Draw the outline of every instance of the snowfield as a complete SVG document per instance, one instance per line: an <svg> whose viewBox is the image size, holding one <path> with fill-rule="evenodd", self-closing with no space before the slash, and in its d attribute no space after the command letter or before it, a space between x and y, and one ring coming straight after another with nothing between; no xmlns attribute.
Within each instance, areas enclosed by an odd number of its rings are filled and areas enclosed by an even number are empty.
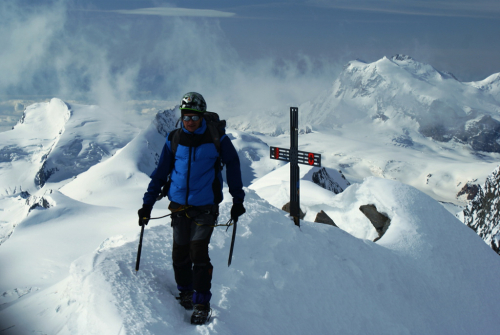
<svg viewBox="0 0 500 335"><path fill-rule="evenodd" d="M434 200L412 187L397 182L376 178L370 178L359 184L350 186L343 194L333 195L344 214L361 220L359 206L371 202L384 211L393 219L389 230L377 243L355 237L336 227L304 221L300 229L282 212L247 188L246 213L239 222L232 265L228 269L227 262L231 230L217 228L211 241L211 257L215 267L213 280L212 319L207 326L191 326L187 314L173 296L176 292L170 253L172 242L172 232L168 220L148 225L145 234L140 272L135 273L135 264L139 228L133 218L121 221L117 210L113 230L117 235L98 229L101 243L90 243L100 239L82 235L84 230L93 231L97 226L76 222L80 229L73 231L93 249L79 257L70 255L59 261L69 265L69 273L51 286L34 291L12 302L1 305L2 328L5 334L21 334L35 332L51 334L216 334L328 334L473 334L494 332L498 325L495 296L500 295L500 259L473 231L465 226ZM26 268L26 260L43 258L39 251L49 249L43 241L49 236L32 237L28 251L13 263L23 262L24 276L8 278L2 270L2 286L35 283L40 287L41 268ZM17 256L5 253L14 240L28 233L17 233L0 249L3 269L12 271L6 260ZM60 214L55 207L39 212L67 223L75 218L72 214ZM220 222L227 222L231 203L227 200L222 204ZM52 238L53 247L62 248L63 241ZM372 229L365 217L363 230ZM83 248L75 244L73 250Z"/></svg>
<svg viewBox="0 0 500 335"><path fill-rule="evenodd" d="M476 83L460 83L452 76L403 56L367 64L356 61L349 63L331 88L314 101L299 105L300 125L299 150L320 153L332 189L324 189L312 180L320 168L300 167L300 198L305 217L299 229L281 208L289 199L289 164L269 159L269 146L289 148L288 110L254 113L229 119L227 133L232 140L241 160L247 213L239 220L232 264L227 267L232 228L216 227L210 246L214 270L212 288L212 319L204 326L191 326L188 313L178 303L171 258L172 232L169 219L152 220L145 230L140 271L134 271L140 233L136 215L168 132L174 128L179 112L175 108L159 112L147 129L139 129L98 106L70 105L57 98L29 106L15 129L0 133L0 335L39 334L152 334L481 334L498 333L498 298L500 294L500 257L471 229L458 220L465 201L456 194L467 182L481 184L498 165L500 154L496 145L488 146L498 133L482 125L499 125L498 74ZM387 232L375 242L378 233L359 207L371 204L392 220ZM455 118L449 110L460 107L455 127L429 133L433 113L442 121ZM228 222L232 200L226 186L218 223ZM169 214L167 200L159 201L153 208L152 217ZM322 209L338 227L312 222ZM397 88L398 96L389 94Z"/></svg>

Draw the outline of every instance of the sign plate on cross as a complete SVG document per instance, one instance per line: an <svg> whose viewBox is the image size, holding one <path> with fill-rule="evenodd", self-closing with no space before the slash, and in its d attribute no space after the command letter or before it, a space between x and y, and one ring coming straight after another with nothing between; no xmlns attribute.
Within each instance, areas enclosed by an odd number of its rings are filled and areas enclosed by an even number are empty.
<svg viewBox="0 0 500 335"><path fill-rule="evenodd" d="M321 154L302 151L298 151L298 163L301 164L314 166L321 167ZM270 158L285 161L290 162L290 151L289 149L270 146Z"/></svg>

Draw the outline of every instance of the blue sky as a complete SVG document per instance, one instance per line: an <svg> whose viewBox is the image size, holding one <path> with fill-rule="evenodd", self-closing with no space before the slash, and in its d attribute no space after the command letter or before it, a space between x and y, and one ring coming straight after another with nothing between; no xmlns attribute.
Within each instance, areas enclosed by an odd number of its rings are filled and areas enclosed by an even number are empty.
<svg viewBox="0 0 500 335"><path fill-rule="evenodd" d="M359 59L369 62L400 53L409 55L419 61L431 64L439 70L450 72L463 81L477 81L500 71L500 0L447 0L435 1L413 0L371 0L249 1L226 0L204 1L196 0L174 1L146 0L5 0L0 3L0 73L0 99L56 96L66 99L86 99L96 103L119 101L126 99L177 99L185 90L199 90L211 95L233 96L232 103L248 100L299 103L328 88L344 65L350 60Z"/></svg>
<svg viewBox="0 0 500 335"><path fill-rule="evenodd" d="M500 1L486 0L444 0L438 1L362 0L264 1L255 0L245 1L155 1L125 0L121 1L73 1L73 8L114 11L108 15L123 16L121 20L155 20L151 17L156 13L158 20L168 20L173 16L163 16L167 10L157 7L173 7L191 9L191 13L178 12L179 15L196 15L198 10L213 10L205 13L206 19L217 20L228 43L245 59L272 55L277 57L292 58L298 52L313 56L327 57L342 61L359 58L369 62L398 53L406 53L421 61L427 62L442 70L451 72L464 81L479 80L500 70L500 47L498 41L500 34ZM149 8L149 15L140 14L143 8ZM88 12L89 17L97 17L97 13ZM190 17L195 20L200 17Z"/></svg>

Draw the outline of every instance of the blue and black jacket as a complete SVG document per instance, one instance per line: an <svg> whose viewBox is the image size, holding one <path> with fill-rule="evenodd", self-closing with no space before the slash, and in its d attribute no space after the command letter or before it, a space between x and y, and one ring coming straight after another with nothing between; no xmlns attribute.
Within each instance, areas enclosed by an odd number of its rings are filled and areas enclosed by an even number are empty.
<svg viewBox="0 0 500 335"><path fill-rule="evenodd" d="M168 135L160 157L158 165L151 175L151 181L143 198L143 204L153 206L162 188L167 182L167 178L170 174L170 187L168 193L169 200L182 205L200 206L218 204L222 201L223 197L222 189L223 185L222 175L220 169L220 160L226 167L226 180L229 187L229 191L233 198L233 203L243 203L245 194L243 190L239 157L229 137L224 134L220 140L220 152L218 152L207 126L206 121L202 118L202 125L192 133L182 127L176 131L181 131L180 141L176 149L175 158L171 148L172 132Z"/></svg>

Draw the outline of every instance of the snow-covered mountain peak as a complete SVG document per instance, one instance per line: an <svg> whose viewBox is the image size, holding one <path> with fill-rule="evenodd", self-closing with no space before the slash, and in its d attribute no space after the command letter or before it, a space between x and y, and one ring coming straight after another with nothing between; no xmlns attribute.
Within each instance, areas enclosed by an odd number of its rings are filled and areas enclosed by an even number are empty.
<svg viewBox="0 0 500 335"><path fill-rule="evenodd" d="M483 80L482 81L472 82L473 85L479 88L483 89L487 89L496 88L500 87L500 73L496 73L489 76Z"/></svg>
<svg viewBox="0 0 500 335"><path fill-rule="evenodd" d="M300 112L300 123L308 125L313 129L338 128L351 124L363 124L372 128L372 131L399 132L399 136L403 134L414 138L422 135L433 140L445 143L451 141L469 145L475 151L500 152L500 146L495 144L499 134L487 129L495 129L500 125L497 120L500 104L495 98L495 77L491 78L483 84L492 88L487 90L459 82L450 74L438 71L430 65L416 61L407 55L396 55L390 59L386 57L368 64L357 61L350 62L335 81L331 90L324 93L315 100L299 106ZM478 126L478 123L487 124L486 128Z"/></svg>
<svg viewBox="0 0 500 335"><path fill-rule="evenodd" d="M39 103L28 106L19 122L14 128L19 135L29 136L30 133L46 139L53 138L62 133L65 125L71 116L71 110L65 102L57 98L53 98L47 103ZM19 134L24 131L27 134Z"/></svg>
<svg viewBox="0 0 500 335"><path fill-rule="evenodd" d="M457 80L453 74L446 72L436 70L433 66L417 61L410 56L406 55L397 54L391 58L392 63L393 62L411 74L422 80L441 80L450 79Z"/></svg>
<svg viewBox="0 0 500 335"><path fill-rule="evenodd" d="M74 104L70 106L60 99L54 98L48 102L35 104L28 107L20 121L12 130L0 133L0 185L4 194L10 194L10 190L27 191L33 194L37 188L42 188L48 181L59 182L75 176L86 170L103 159L109 157L131 140L140 131L134 127L124 122L105 109L97 106L90 106Z"/></svg>
<svg viewBox="0 0 500 335"><path fill-rule="evenodd" d="M500 104L500 73L497 73L492 75L481 81L474 82L468 83L472 86L486 93L491 95L496 101L499 106Z"/></svg>
<svg viewBox="0 0 500 335"><path fill-rule="evenodd" d="M415 79L428 82L439 81L446 79L456 79L452 74L436 70L433 66L418 61L407 55L398 54L390 58L385 56L379 60L372 63L366 63L358 61L350 62L344 70L349 77L355 75L356 79L367 80L376 80L379 84L383 81L391 83L387 88L393 89L402 84L409 84L407 82Z"/></svg>

